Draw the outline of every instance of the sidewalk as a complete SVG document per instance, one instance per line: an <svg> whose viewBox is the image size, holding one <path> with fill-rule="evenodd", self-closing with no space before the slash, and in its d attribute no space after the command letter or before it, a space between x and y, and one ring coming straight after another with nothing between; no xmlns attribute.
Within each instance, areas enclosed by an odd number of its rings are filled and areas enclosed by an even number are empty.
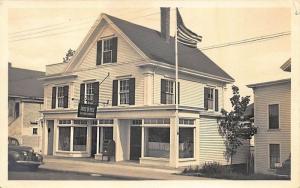
<svg viewBox="0 0 300 188"><path fill-rule="evenodd" d="M197 180L210 179L208 178L198 177L178 175L183 169L177 169L168 167L146 166L141 166L140 164L133 162L106 162L100 161L90 158L74 158L52 157L46 156L44 159L45 164L41 165L40 168L45 169L63 171L77 172L88 173L97 175L101 175L120 176L140 179L151 180L149 179L158 180Z"/></svg>

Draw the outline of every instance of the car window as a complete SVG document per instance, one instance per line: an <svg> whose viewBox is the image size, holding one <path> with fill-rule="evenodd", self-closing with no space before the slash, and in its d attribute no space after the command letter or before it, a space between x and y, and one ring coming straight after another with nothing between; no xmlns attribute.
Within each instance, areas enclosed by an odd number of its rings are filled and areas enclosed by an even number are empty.
<svg viewBox="0 0 300 188"><path fill-rule="evenodd" d="M8 141L9 145L13 145L18 146L19 144L18 140L13 138L9 138Z"/></svg>

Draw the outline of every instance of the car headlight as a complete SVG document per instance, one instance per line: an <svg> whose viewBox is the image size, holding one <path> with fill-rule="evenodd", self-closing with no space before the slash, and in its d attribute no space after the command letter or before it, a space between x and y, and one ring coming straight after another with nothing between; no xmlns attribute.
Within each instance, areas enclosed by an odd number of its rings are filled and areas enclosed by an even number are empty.
<svg viewBox="0 0 300 188"><path fill-rule="evenodd" d="M24 151L21 153L25 156L27 156L29 154L25 151Z"/></svg>

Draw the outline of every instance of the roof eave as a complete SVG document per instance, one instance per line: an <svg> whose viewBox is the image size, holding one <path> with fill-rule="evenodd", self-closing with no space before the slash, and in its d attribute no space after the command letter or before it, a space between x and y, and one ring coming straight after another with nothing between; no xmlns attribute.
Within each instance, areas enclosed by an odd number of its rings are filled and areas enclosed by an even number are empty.
<svg viewBox="0 0 300 188"><path fill-rule="evenodd" d="M255 89L253 88L268 86L278 84L289 82L292 80L289 78L287 79L276 80L274 81L264 82L253 84L246 85L247 87L251 88Z"/></svg>
<svg viewBox="0 0 300 188"><path fill-rule="evenodd" d="M210 79L219 81L224 82L228 84L235 82L235 80L234 79L226 78L221 77L202 72L189 69L183 67L179 67L179 72L180 72L196 76L198 76ZM151 66L155 67L159 67L171 70L174 69L174 66L161 62L153 60L150 63L138 65L141 67Z"/></svg>

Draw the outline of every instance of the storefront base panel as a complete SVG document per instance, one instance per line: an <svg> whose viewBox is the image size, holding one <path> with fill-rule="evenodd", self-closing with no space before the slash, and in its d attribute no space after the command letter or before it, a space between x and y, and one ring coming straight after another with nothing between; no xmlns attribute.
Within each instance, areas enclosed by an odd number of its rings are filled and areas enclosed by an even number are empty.
<svg viewBox="0 0 300 188"><path fill-rule="evenodd" d="M199 162L195 159L179 159L179 161L178 166L181 167L190 166L194 166L199 165Z"/></svg>
<svg viewBox="0 0 300 188"><path fill-rule="evenodd" d="M150 158L146 157L148 158L143 157L145 158L140 158L140 164L143 165L148 165L163 166L168 166L168 167L170 166L169 159L159 158L152 158L148 157Z"/></svg>
<svg viewBox="0 0 300 188"><path fill-rule="evenodd" d="M66 157L90 157L90 154L88 153L75 153L71 152L73 153L69 152L57 152L56 151L55 156Z"/></svg>

